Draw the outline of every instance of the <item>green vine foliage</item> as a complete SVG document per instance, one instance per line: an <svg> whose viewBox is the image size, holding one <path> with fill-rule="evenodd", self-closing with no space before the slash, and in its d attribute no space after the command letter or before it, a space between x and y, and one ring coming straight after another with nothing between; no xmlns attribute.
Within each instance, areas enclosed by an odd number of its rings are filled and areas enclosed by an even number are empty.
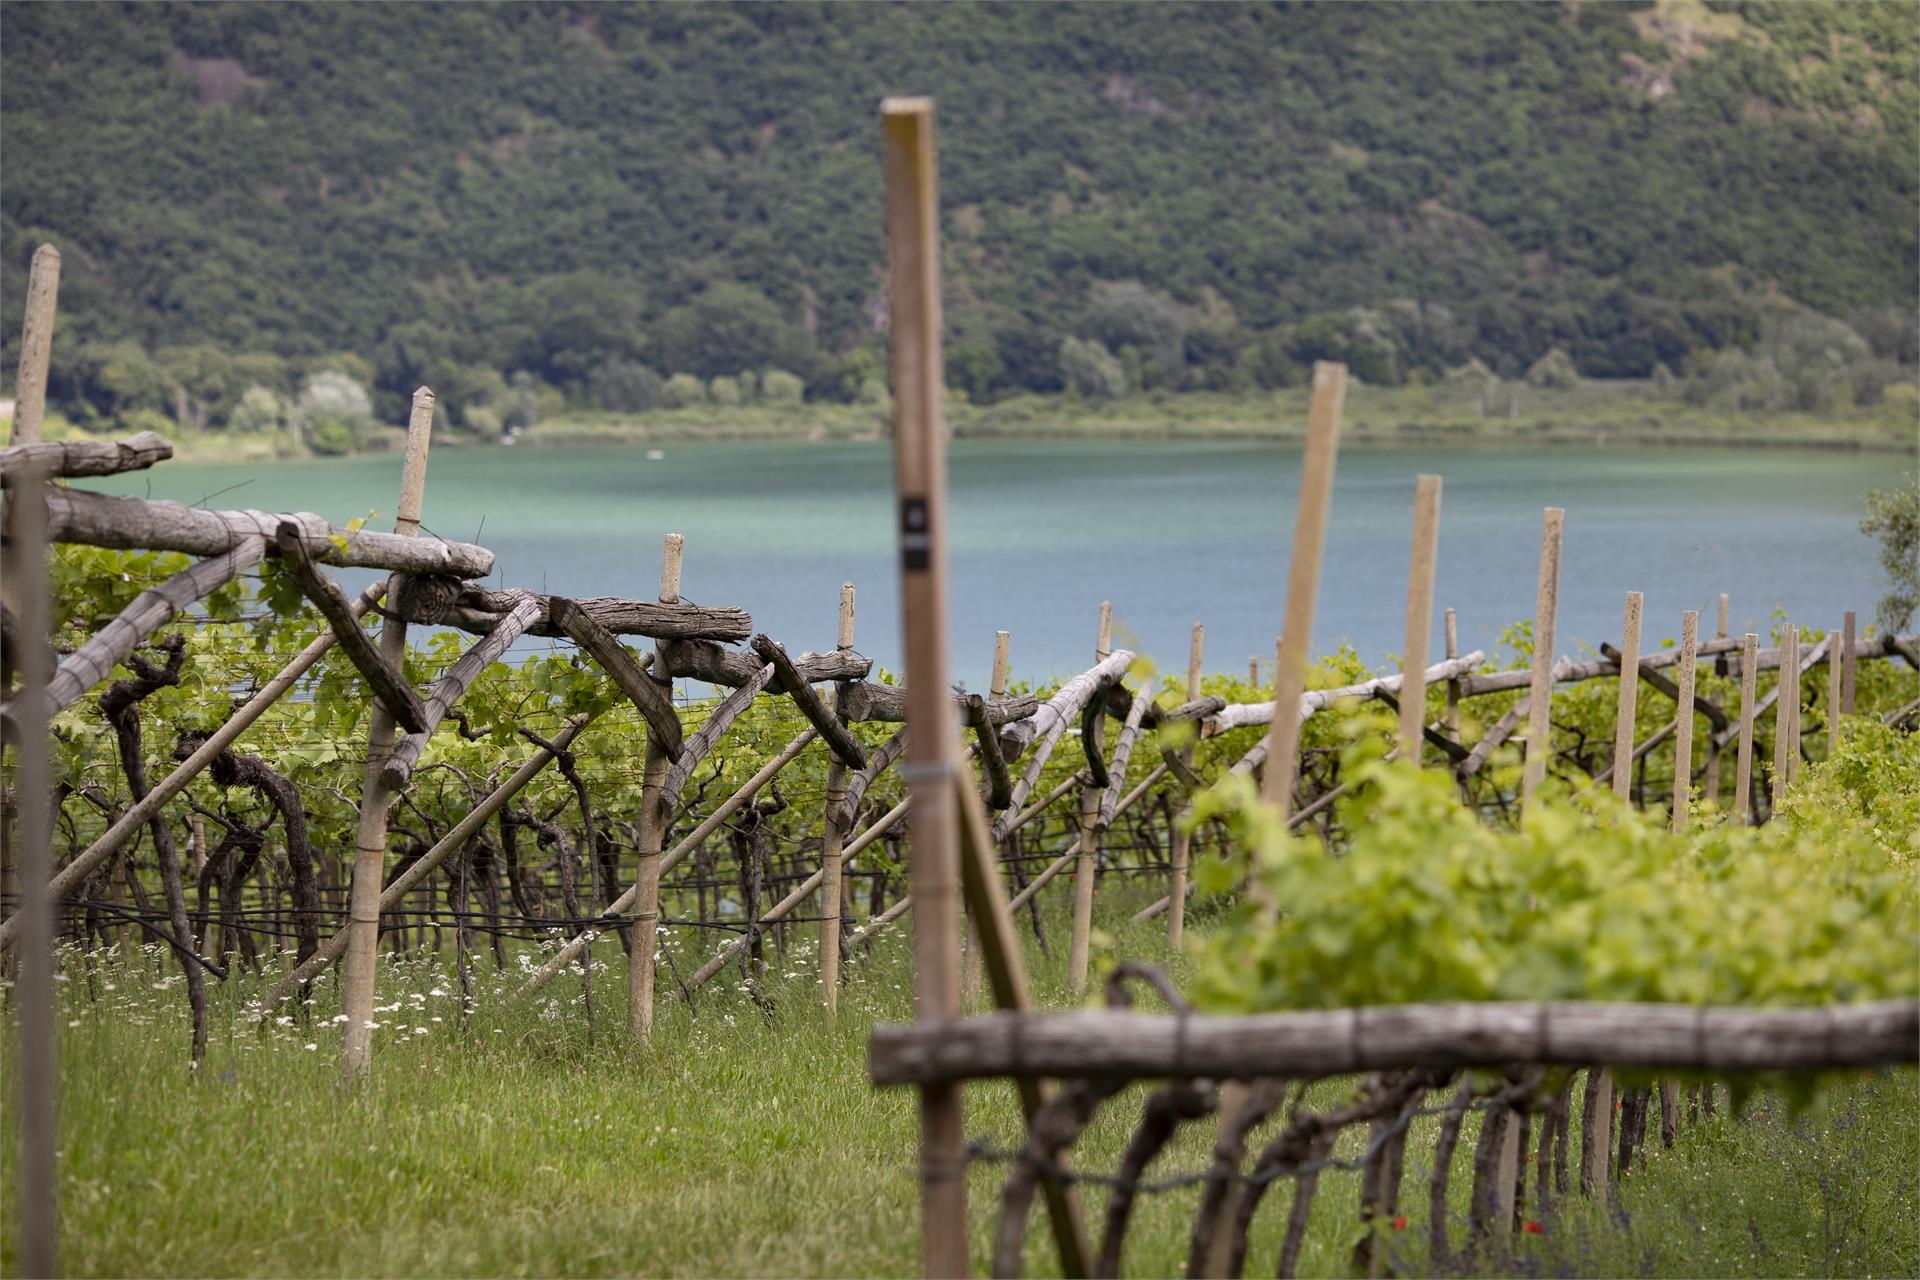
<svg viewBox="0 0 1920 1280"><path fill-rule="evenodd" d="M1333 856L1313 839L1292 836L1242 779L1207 795L1195 816L1228 822L1246 862L1209 861L1195 872L1202 891L1228 891L1249 871L1282 910L1276 923L1265 923L1248 900L1200 942L1196 1000L1210 1010L1245 1011L1443 1000L1578 999L1760 1005L1842 1002L1920 994L1914 959L1920 940L1920 754L1914 740L1862 723L1831 762L1810 765L1778 819L1759 829L1712 820L1676 835L1655 815L1630 811L1604 790L1577 796L1551 782L1512 828L1486 823L1461 804L1446 773L1383 760L1383 727L1369 716L1347 718L1343 774L1355 784L1340 816L1347 843Z"/></svg>

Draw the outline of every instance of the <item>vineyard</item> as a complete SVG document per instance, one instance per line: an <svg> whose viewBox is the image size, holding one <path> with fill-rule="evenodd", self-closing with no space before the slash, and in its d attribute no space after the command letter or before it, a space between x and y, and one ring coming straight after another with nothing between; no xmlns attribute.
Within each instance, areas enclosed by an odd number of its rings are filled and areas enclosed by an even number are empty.
<svg viewBox="0 0 1920 1280"><path fill-rule="evenodd" d="M45 385L58 255L36 258L6 494L4 711L9 758L2 948L22 1052L8 1064L18 1090L22 1224L5 1244L11 1265L51 1271L56 1198L89 1231L62 1238L97 1269L583 1271L710 1269L701 1254L408 1252L418 1241L340 1262L290 1199L270 1200L262 1234L223 1211L132 1253L144 1217L258 1125L299 1154L301 1124L364 1138L287 1157L324 1168L349 1220L378 1217L360 1177L407 1181L422 1223L472 1212L509 1187L531 1198L567 1184L569 1162L627 1164L625 1214L672 1176L652 1147L699 1123L781 1146L819 1141L844 1121L849 1164L877 1163L819 1197L870 1198L907 1217L898 1193L918 1179L922 1265L931 1274L1489 1270L1654 1266L1612 1251L1624 1226L1610 1208L1683 1168L1775 1177L1769 1137L1753 1128L1769 1107L1913 1138L1920 1047L1920 637L1859 627L1854 616L1728 635L1690 611L1675 643L1645 639L1640 595L1626 598L1619 642L1573 658L1555 654L1564 531L1579 514L1543 514L1538 611L1498 651L1429 655L1440 477L1419 478L1401 670L1367 671L1349 651L1308 660L1346 371L1316 368L1281 638L1271 661L1210 671L1199 624L1183 670L1114 646L1107 609L1089 620L1090 665L1054 688L1014 678L1017 634L994 644L984 692L946 681L937 252L930 252L931 119L913 103L890 108L888 165L902 566L909 680L880 669L858 649L856 584L822 604L815 650L758 633L747 609L698 603L700 548L664 533L657 592L575 599L488 585L488 549L423 532L433 391L414 396L393 533L305 513L215 509L103 495L85 478L166 465L164 439L38 443L32 388ZM767 1234L712 1269L899 1270L904 1220L867 1224L879 1241L846 1245L793 1223L817 1194L787 1186L790 1205L740 1229ZM1871 1240L1856 1234L1793 1266L1912 1269L1909 1217ZM124 1100L163 1131L113 1134L118 1071L158 1073L165 1100ZM1913 1172L1843 1178L1864 1203L1914 1208ZM903 1156L900 1086L919 1097L917 1164ZM1831 1125L1805 1140L1830 1195ZM333 579L342 567L389 575L354 598ZM472 1129L471 1164L430 1175ZM65 1169L54 1168L56 1042ZM819 1110L796 1120L764 1082ZM179 1252L202 1231L232 1252Z"/></svg>

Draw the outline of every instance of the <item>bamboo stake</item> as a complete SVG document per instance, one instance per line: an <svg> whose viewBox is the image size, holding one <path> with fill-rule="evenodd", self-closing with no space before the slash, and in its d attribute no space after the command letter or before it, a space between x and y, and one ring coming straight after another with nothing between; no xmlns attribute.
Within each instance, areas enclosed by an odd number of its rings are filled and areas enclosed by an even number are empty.
<svg viewBox="0 0 1920 1280"><path fill-rule="evenodd" d="M55 1067L52 932L54 907L39 893L28 893L7 923L19 928L22 945L16 968L19 1158L14 1171L19 1227L16 1264L22 1276L55 1275L57 1228L56 1110L58 1085ZM8 541L5 558L21 640L13 659L22 681L17 743L18 873L24 885L39 886L49 878L52 828L47 698L52 658L44 475L36 466L19 476L7 505Z"/></svg>
<svg viewBox="0 0 1920 1280"><path fill-rule="evenodd" d="M1736 764L1734 811L1736 821L1748 825L1751 821L1751 792L1753 757L1753 732L1758 636L1750 631L1743 638L1741 670L1741 699L1739 721L1739 741Z"/></svg>
<svg viewBox="0 0 1920 1280"><path fill-rule="evenodd" d="M1545 779L1551 750L1551 706L1557 601L1564 522L1564 509L1547 507L1544 512L1533 643L1527 737L1522 784L1523 804Z"/></svg>
<svg viewBox="0 0 1920 1280"><path fill-rule="evenodd" d="M1638 670L1643 598L1641 592L1628 592L1626 596L1619 668L1615 738L1614 742L1612 788L1616 797L1623 801L1630 801L1632 768L1628 767L1633 747L1639 676ZM1690 706L1680 708L1680 716L1690 718Z"/></svg>
<svg viewBox="0 0 1920 1280"><path fill-rule="evenodd" d="M1422 474L1417 479L1411 565L1409 576L1399 718L1400 755L1418 765L1423 741L1426 689L1420 679L1425 670L1430 631L1442 483L1441 476Z"/></svg>
<svg viewBox="0 0 1920 1280"><path fill-rule="evenodd" d="M1191 847L1191 832L1185 815L1191 810L1190 796L1172 835L1170 888L1168 898L1168 948L1176 952L1183 946L1185 904ZM1191 631L1186 696L1190 702L1200 696L1204 647L1204 625L1195 621ZM1187 772L1191 773L1195 757L1195 744L1190 740L1181 749L1180 760Z"/></svg>
<svg viewBox="0 0 1920 1280"><path fill-rule="evenodd" d="M830 1016L836 1012L841 955L843 880L842 855L846 831L837 813L846 793L847 767L838 756L830 753L825 792L826 811L823 832L820 946L820 975L822 1004ZM842 651L852 651L854 639L856 588L850 580L841 586L836 647ZM841 699L836 689L834 707L837 716Z"/></svg>
<svg viewBox="0 0 1920 1280"><path fill-rule="evenodd" d="M1068 974L1069 990L1076 995L1084 991L1087 980L1095 873L1099 836L1099 808L1105 789L1090 779L1081 791L1080 826ZM1112 607L1110 600L1100 605L1095 658L1096 666L1107 658L1111 649ZM1082 743L1089 759L1103 754L1105 715L1100 715L1092 723L1090 736Z"/></svg>
<svg viewBox="0 0 1920 1280"><path fill-rule="evenodd" d="M346 1017L341 1072L350 1081L366 1077L371 1067L374 991L379 929L379 902L385 869L388 818L392 795L382 776L395 742L395 722L382 703L371 705L366 768L349 902L347 947L343 967L343 1011ZM395 534L412 538L419 526L435 399L433 391L423 386L414 393L408 430ZM406 624L397 615L381 621L380 655L392 669L400 669L405 653ZM395 596L398 574L389 580L389 596Z"/></svg>
<svg viewBox="0 0 1920 1280"><path fill-rule="evenodd" d="M1843 717L1855 715L1855 700L1857 624L1855 611L1847 610L1843 619L1843 641L1844 645L1840 679L1841 683L1841 701L1840 712Z"/></svg>
<svg viewBox="0 0 1920 1280"><path fill-rule="evenodd" d="M1721 747L1717 737L1710 737L1703 781L1703 795L1717 806L1720 800L1721 774ZM1728 614L1729 599L1727 593L1720 593L1718 603L1718 621L1714 642L1719 645L1727 640ZM1719 705L1716 695L1715 706Z"/></svg>
<svg viewBox="0 0 1920 1280"><path fill-rule="evenodd" d="M1691 774L1694 710L1694 689L1696 674L1699 613L1688 609L1683 612L1680 661L1677 672L1675 771L1671 818L1672 830L1679 833L1688 825L1691 796Z"/></svg>
<svg viewBox="0 0 1920 1280"><path fill-rule="evenodd" d="M664 809L664 793L671 756L650 730L643 765L642 792L629 972L629 1027L641 1047L650 1045L654 1016L655 965L658 947L661 852L668 815ZM678 602L685 539L678 533L668 533L664 538L659 599L664 605ZM653 668L668 677L661 691L670 706L672 701L671 672L664 655L657 648Z"/></svg>
<svg viewBox="0 0 1920 1280"><path fill-rule="evenodd" d="M910 876L917 904L914 940L917 1018L931 1022L958 1016L957 911L958 847L955 820L953 717L948 689L943 373L938 224L932 100L888 99L883 105L893 381L895 392L895 482L899 501L902 611L905 637L909 736L907 774L915 817ZM923 1272L930 1277L963 1275L967 1269L966 1182L961 1094L955 1085L920 1090L923 1243Z"/></svg>

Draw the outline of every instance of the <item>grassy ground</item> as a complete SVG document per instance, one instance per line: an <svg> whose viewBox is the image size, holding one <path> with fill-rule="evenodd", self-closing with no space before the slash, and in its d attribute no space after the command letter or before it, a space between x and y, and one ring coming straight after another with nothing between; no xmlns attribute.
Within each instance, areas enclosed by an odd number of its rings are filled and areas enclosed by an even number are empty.
<svg viewBox="0 0 1920 1280"><path fill-rule="evenodd" d="M386 963L374 1079L363 1091L337 1084L337 994L329 981L316 997L312 1023L251 1032L238 1005L246 983L218 991L211 1057L199 1080L187 1079L180 978L158 955L72 967L62 988L62 1267L73 1275L904 1275L918 1270L913 1095L864 1084L864 1039L871 1022L908 1016L911 989L902 933L853 966L837 1026L814 1009L811 957L800 944L772 969L770 1015L732 989L708 988L694 1013L668 999L655 1049L641 1055L624 1040L624 965L605 942L589 1018L577 976L555 984L535 1006L506 1006L516 976L478 967L478 1013L462 1027L456 983L430 960ZM1796 1116L1763 1096L1742 1120L1705 1120L1629 1177L1612 1212L1577 1203L1508 1254L1483 1254L1472 1270L1534 1275L1913 1275L1920 1266L1920 1078L1909 1069L1839 1082L1824 1109ZM1128 1274L1179 1274L1195 1191L1142 1197L1123 1264ZM1323 1181L1300 1274L1342 1275L1353 1243L1356 1175L1330 1172ZM1398 1272L1426 1273L1426 1178L1437 1119L1419 1119L1409 1143L1405 1230L1385 1235ZM1074 1155L1079 1168L1110 1170L1137 1120L1140 1088L1107 1106ZM967 1130L1009 1146L1021 1129L1010 1086L969 1088ZM970 1183L975 1269L984 1268L1002 1169L977 1163ZM1247 1269L1270 1270L1290 1195L1283 1185L1261 1209ZM1157 1176L1202 1167L1208 1128L1191 1125L1152 1169ZM1117 926L1113 948L1146 959L1162 955L1157 926ZM1060 966L1032 954L1042 1006L1066 1005ZM1037 1210L1026 1261L1033 1275L1056 1273ZM1470 1118L1453 1179L1452 1213L1463 1214L1474 1121ZM1102 894L1101 919L1125 921L1128 893ZM0 1240L0 1267L13 1267L12 1215ZM1105 1195L1087 1189L1088 1216L1097 1232Z"/></svg>

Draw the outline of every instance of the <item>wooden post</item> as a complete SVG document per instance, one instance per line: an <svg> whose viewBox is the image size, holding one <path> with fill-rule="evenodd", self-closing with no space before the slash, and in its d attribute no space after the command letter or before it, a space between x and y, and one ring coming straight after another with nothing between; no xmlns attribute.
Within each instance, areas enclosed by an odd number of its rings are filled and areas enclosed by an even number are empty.
<svg viewBox="0 0 1920 1280"><path fill-rule="evenodd" d="M1826 719L1827 741L1825 758L1832 759L1839 740L1841 668L1842 662L1840 655L1842 640L1841 631L1831 630L1827 633L1826 680Z"/></svg>
<svg viewBox="0 0 1920 1280"><path fill-rule="evenodd" d="M906 656L908 740L906 774L914 813L910 876L914 910L914 951L917 1018L935 1022L958 1017L956 771L953 714L948 682L942 319L932 101L923 99L889 99L883 104L891 319L891 358L895 399L894 461L898 503L902 614ZM919 1096L924 1273L931 1278L963 1275L968 1265L963 1115L958 1085L924 1086Z"/></svg>
<svg viewBox="0 0 1920 1280"><path fill-rule="evenodd" d="M1259 673L1259 660L1256 654L1249 657L1248 680L1249 685L1258 688L1260 684Z"/></svg>
<svg viewBox="0 0 1920 1280"><path fill-rule="evenodd" d="M1855 715L1855 698L1857 623L1855 611L1849 610L1844 613L1842 635L1841 697L1840 714L1844 717Z"/></svg>
<svg viewBox="0 0 1920 1280"><path fill-rule="evenodd" d="M1688 610L1683 612L1680 661L1676 675L1677 709L1674 788L1671 815L1672 831L1679 832L1687 826L1690 812L1692 743L1695 714L1694 699L1698 642L1698 611Z"/></svg>
<svg viewBox="0 0 1920 1280"><path fill-rule="evenodd" d="M1771 795L1771 807L1776 813L1782 803L1790 776L1792 744L1793 714L1797 704L1797 695L1792 674L1799 647L1797 624L1789 622L1783 630L1779 665L1776 678L1776 694L1774 714L1774 764Z"/></svg>
<svg viewBox="0 0 1920 1280"><path fill-rule="evenodd" d="M53 329L57 306L60 254L53 245L43 244L35 251L31 264L16 381L15 400L9 444L31 444L40 439ZM21 881L5 803L0 805L0 917L11 913L20 898ZM15 584L19 574L0 575L0 603L17 617L24 603ZM38 477L39 488L27 488L36 480L30 473L16 493L44 494L45 476ZM44 540L45 518L40 516Z"/></svg>
<svg viewBox="0 0 1920 1280"><path fill-rule="evenodd" d="M1719 805L1721 780L1720 749L1717 734L1710 737L1703 781L1703 796L1715 805ZM1715 641L1723 641L1727 639L1729 596L1725 593L1720 593L1718 603L1718 620Z"/></svg>
<svg viewBox="0 0 1920 1280"><path fill-rule="evenodd" d="M20 641L12 658L21 678L17 707L18 876L30 890L19 900L14 916L21 940L15 963L17 1031L19 1157L13 1176L18 1212L17 1273L26 1277L55 1275L57 1228L56 1106L58 1085L54 1061L53 926L57 906L37 890L50 879L52 830L50 753L48 741L47 689L52 673L45 477L33 467L11 489L6 507L8 535L4 556Z"/></svg>
<svg viewBox="0 0 1920 1280"><path fill-rule="evenodd" d="M1734 813L1736 820L1744 825L1751 822L1751 791L1753 760L1753 727L1757 672L1757 634L1750 632L1744 634L1741 655L1741 696L1739 722L1739 743L1736 762Z"/></svg>
<svg viewBox="0 0 1920 1280"><path fill-rule="evenodd" d="M980 986L982 936L976 914L970 905L967 911L968 929L962 979L962 1007L971 1007L978 997ZM1002 629L995 632L995 640L988 695L996 700L1004 696L1010 675L1009 659L1010 633ZM963 841L963 865L965 857Z"/></svg>
<svg viewBox="0 0 1920 1280"><path fill-rule="evenodd" d="M1406 611L1403 656L1403 679L1400 691L1399 722L1400 756L1418 765L1422 748L1426 689L1423 677L1427 662L1442 486L1441 476L1422 474L1417 478L1413 539Z"/></svg>
<svg viewBox="0 0 1920 1280"><path fill-rule="evenodd" d="M1622 635L1613 760L1612 786L1615 796L1623 801L1630 801L1632 769L1631 765L1639 680L1639 656L1643 598L1641 592L1627 592ZM1681 716L1690 715L1690 708L1681 708Z"/></svg>
<svg viewBox="0 0 1920 1280"><path fill-rule="evenodd" d="M1079 852L1075 867L1074 906L1069 958L1069 990L1076 994L1084 991L1087 979L1095 873L1099 835L1099 810L1105 789L1090 780L1081 790ZM1112 606L1110 600L1100 605L1095 657L1095 665L1107 659L1111 651ZM1103 754L1105 714L1099 714L1093 721L1084 748L1089 757Z"/></svg>
<svg viewBox="0 0 1920 1280"><path fill-rule="evenodd" d="M823 833L820 979L823 1004L830 1016L837 1011L837 992L840 963L843 886L842 856L846 834L837 814L846 794L846 765L830 753L825 792L826 814ZM856 592L853 582L845 582L840 593L837 648L844 652L853 648ZM836 689L834 708L837 714L842 697Z"/></svg>
<svg viewBox="0 0 1920 1280"><path fill-rule="evenodd" d="M371 1066L373 1006L379 930L379 902L384 880L389 807L393 796L381 775L395 742L395 721L377 700L371 707L365 775L349 901L347 949L343 961L343 1010L345 1019L342 1074L350 1080L365 1077ZM435 400L434 392L423 386L414 393L404 456L401 492L395 528L396 535L411 537L418 531ZM407 626L397 614L381 620L380 656L395 670L403 666ZM396 597L397 573L389 581L388 598Z"/></svg>
<svg viewBox="0 0 1920 1280"><path fill-rule="evenodd" d="M42 244L35 252L31 261L16 381L15 400L9 443L14 446L40 441L61 270L61 254L52 244Z"/></svg>
<svg viewBox="0 0 1920 1280"><path fill-rule="evenodd" d="M1791 626L1787 673L1789 688L1787 763L1787 783L1792 783L1798 776L1801 762L1800 749L1804 715L1801 696L1805 655L1802 630L1797 623Z"/></svg>
<svg viewBox="0 0 1920 1280"><path fill-rule="evenodd" d="M659 902L661 853L668 817L663 808L666 777L671 761L663 743L649 729L643 765L641 806L629 975L629 1028L643 1047L650 1044L654 1018L655 971L659 944ZM679 602L685 538L677 532L664 537L659 599L665 605ZM643 680L663 676L661 691L668 705L672 705L672 678L664 655L657 648L651 674L642 671Z"/></svg>
<svg viewBox="0 0 1920 1280"><path fill-rule="evenodd" d="M1523 802L1545 779L1552 749L1550 720L1558 589L1564 522L1564 509L1546 508L1544 513L1533 640L1527 738L1522 785Z"/></svg>
<svg viewBox="0 0 1920 1280"><path fill-rule="evenodd" d="M1276 647L1275 707L1267 740L1267 756L1261 779L1263 797L1285 819L1290 813L1302 719L1300 713L1337 451L1347 372L1344 364L1322 361L1315 363L1309 406L1308 427L1291 553L1283 630ZM1226 1276L1231 1268L1233 1241L1227 1197L1207 1231L1209 1244L1202 1271L1208 1277ZM1222 1135L1234 1131L1249 1103L1248 1088L1243 1082L1229 1081L1221 1087L1218 1126ZM1252 894L1262 920L1276 920L1279 908L1254 876Z"/></svg>
<svg viewBox="0 0 1920 1280"><path fill-rule="evenodd" d="M1172 839L1170 892L1168 902L1168 947L1176 952L1183 946L1184 913L1191 845L1191 835L1183 816L1176 821ZM1197 622L1192 625L1185 697L1190 701L1200 697L1204 648L1204 626ZM1195 755L1194 744L1191 740L1181 748L1180 757L1182 763L1190 773Z"/></svg>
<svg viewBox="0 0 1920 1280"><path fill-rule="evenodd" d="M1446 725L1449 736L1457 739L1459 731L1460 684L1456 678L1447 680L1446 695ZM1445 657L1450 661L1458 657L1456 613L1451 606L1444 611L1444 631Z"/></svg>
<svg viewBox="0 0 1920 1280"><path fill-rule="evenodd" d="M1289 814L1297 768L1301 718L1299 710L1310 653L1311 638L1338 445L1347 374L1346 365L1321 360L1314 365L1307 436L1295 522L1283 629L1277 649L1275 712L1269 730L1267 759L1262 781L1264 799L1278 807L1283 820ZM1278 904L1262 901L1262 910L1270 917ZM1264 891L1255 886L1255 900L1261 900Z"/></svg>

